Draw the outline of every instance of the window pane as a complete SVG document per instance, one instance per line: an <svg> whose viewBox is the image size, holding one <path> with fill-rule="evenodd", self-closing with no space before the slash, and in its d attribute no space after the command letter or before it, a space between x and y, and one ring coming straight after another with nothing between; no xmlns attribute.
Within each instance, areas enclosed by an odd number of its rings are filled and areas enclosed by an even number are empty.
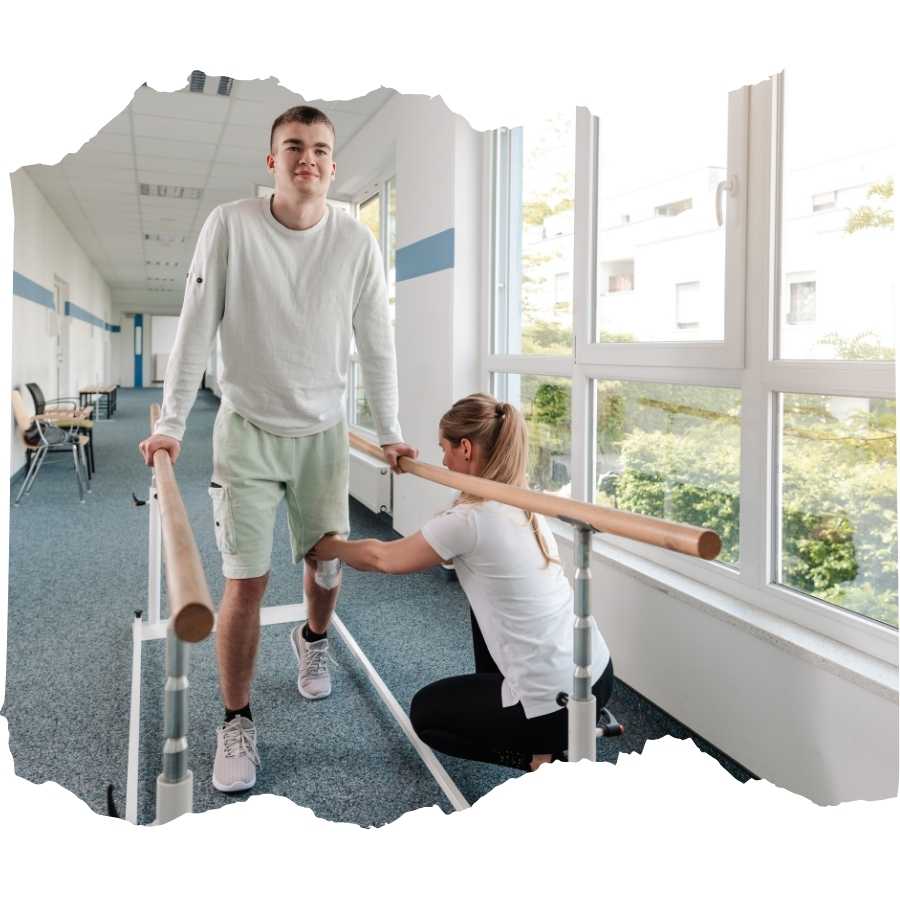
<svg viewBox="0 0 900 900"><path fill-rule="evenodd" d="M731 389L615 381L596 382L596 434L593 502L603 505L715 530L722 538L722 550L717 561L737 567L739 555L741 395L738 390Z"/></svg>
<svg viewBox="0 0 900 900"><path fill-rule="evenodd" d="M358 219L370 229L377 242L381 247L380 222L380 194L376 194L359 206Z"/></svg>
<svg viewBox="0 0 900 900"><path fill-rule="evenodd" d="M889 114L900 99L896 86L884 80L866 78L852 68L833 67L833 72L790 70L785 73L779 346L781 358L863 360L893 359L895 351L894 310L898 289L894 224L894 192L900 116Z"/></svg>
<svg viewBox="0 0 900 900"><path fill-rule="evenodd" d="M510 133L508 229L509 260L508 307L499 317L495 352L517 354L570 355L572 351L572 281L574 250L574 188L575 130L574 113L549 115L534 125L513 129Z"/></svg>
<svg viewBox="0 0 900 900"><path fill-rule="evenodd" d="M353 410L354 418L354 425L374 431L375 427L374 420L367 401L365 387L362 378L361 368L358 362L353 362L353 383L355 387L354 406Z"/></svg>
<svg viewBox="0 0 900 900"><path fill-rule="evenodd" d="M871 618L897 626L897 552L896 423L895 401L862 398L793 394L781 394L781 546L779 582Z"/></svg>
<svg viewBox="0 0 900 900"><path fill-rule="evenodd" d="M493 377L493 393L499 399L511 403L521 410L525 419L529 435L528 458L528 485L531 489L566 497L571 497L571 378L495 373Z"/></svg>
<svg viewBox="0 0 900 900"><path fill-rule="evenodd" d="M717 225L714 208L717 183L726 177L727 151L727 96L723 91L707 97L685 92L678 103L666 103L638 112L627 102L599 114L596 340L602 342L722 341L724 337L724 277L725 227Z"/></svg>

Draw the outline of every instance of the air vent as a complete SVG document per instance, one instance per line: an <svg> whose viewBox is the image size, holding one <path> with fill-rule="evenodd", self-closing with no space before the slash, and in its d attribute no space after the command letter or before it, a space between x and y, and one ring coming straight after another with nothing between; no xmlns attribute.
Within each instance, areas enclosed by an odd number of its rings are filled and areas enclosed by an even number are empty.
<svg viewBox="0 0 900 900"><path fill-rule="evenodd" d="M191 92L198 93L202 93L204 90L206 79L206 75L203 71L195 70L191 72L189 84Z"/></svg>
<svg viewBox="0 0 900 900"><path fill-rule="evenodd" d="M198 188L188 187L173 185L156 185L140 183L140 192L141 196L159 197L171 199L176 199L195 200L200 198L202 194L202 190Z"/></svg>
<svg viewBox="0 0 900 900"><path fill-rule="evenodd" d="M230 96L233 84L233 78L226 76L221 76L219 80L217 92L219 96Z"/></svg>

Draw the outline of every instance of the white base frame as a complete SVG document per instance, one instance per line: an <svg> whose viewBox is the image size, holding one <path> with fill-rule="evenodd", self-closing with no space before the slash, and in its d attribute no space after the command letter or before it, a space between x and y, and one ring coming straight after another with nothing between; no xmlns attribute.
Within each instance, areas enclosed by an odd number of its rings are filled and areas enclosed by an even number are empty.
<svg viewBox="0 0 900 900"><path fill-rule="evenodd" d="M339 617L334 613L330 624L360 664L378 694L384 702L393 717L424 763L455 810L468 809L469 804L431 749L418 738L406 714ZM126 794L126 819L133 824L138 824L139 753L140 747L141 682L142 676L141 648L143 641L165 639L168 619L151 624L136 616L132 627L133 643L132 673L128 763ZM307 618L306 603L297 603L261 608L261 626L302 621Z"/></svg>

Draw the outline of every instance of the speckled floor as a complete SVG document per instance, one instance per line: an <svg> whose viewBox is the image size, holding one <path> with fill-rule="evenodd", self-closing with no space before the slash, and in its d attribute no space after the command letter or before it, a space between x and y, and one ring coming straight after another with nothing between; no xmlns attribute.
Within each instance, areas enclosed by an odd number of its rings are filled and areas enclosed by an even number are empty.
<svg viewBox="0 0 900 900"><path fill-rule="evenodd" d="M150 479L135 447L147 429L149 403L160 400L160 390L120 390L116 417L95 425L97 471L87 503L79 505L72 465L61 459L46 463L30 496L11 512L6 715L17 775L35 782L55 780L100 812L106 812L106 787L111 783L119 811L124 813L132 648L131 623L135 610L145 607L147 586L147 508L132 506L131 493L146 499ZM296 691L296 664L289 642L290 623L264 627L252 699L262 764L254 791L283 795L331 820L382 825L415 808L437 804L449 812L448 802L383 705L356 660L338 639L331 642L337 664L332 697L315 703L304 701ZM439 570L392 578L346 570L338 614L403 707L430 680L472 670L467 604L462 590ZM202 391L190 417L187 437L176 473L215 600L224 584L209 518L210 443L217 398ZM212 641L191 649L190 740L197 812L245 799L247 795L222 795L210 783L215 728L221 716ZM742 782L753 776L621 682L617 681L610 706L627 731L623 737L599 743L599 759L615 761L620 752L640 752L646 741L666 735L691 737ZM157 640L143 644L140 822L154 818L154 782L160 763L164 643ZM291 564L283 508L277 528L267 606L300 601L301 570ZM509 777L523 777L514 770L440 757L470 803ZM351 501L352 536L396 537L388 520Z"/></svg>

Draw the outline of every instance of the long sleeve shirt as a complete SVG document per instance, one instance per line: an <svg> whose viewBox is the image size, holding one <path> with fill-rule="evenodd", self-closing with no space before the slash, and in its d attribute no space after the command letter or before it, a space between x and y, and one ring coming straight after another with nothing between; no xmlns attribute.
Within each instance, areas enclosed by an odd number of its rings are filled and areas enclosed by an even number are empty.
<svg viewBox="0 0 900 900"><path fill-rule="evenodd" d="M187 279L183 308L165 376L163 405L154 431L181 440L217 331L220 343L219 383L223 402L265 432L293 437L323 432L342 419L350 358L351 335L355 335L368 401L381 445L403 441L397 416L398 398L395 354L381 254L370 230L347 214L329 207L320 222L305 230L288 229L272 215L268 198L239 200L214 208L201 230Z"/></svg>

